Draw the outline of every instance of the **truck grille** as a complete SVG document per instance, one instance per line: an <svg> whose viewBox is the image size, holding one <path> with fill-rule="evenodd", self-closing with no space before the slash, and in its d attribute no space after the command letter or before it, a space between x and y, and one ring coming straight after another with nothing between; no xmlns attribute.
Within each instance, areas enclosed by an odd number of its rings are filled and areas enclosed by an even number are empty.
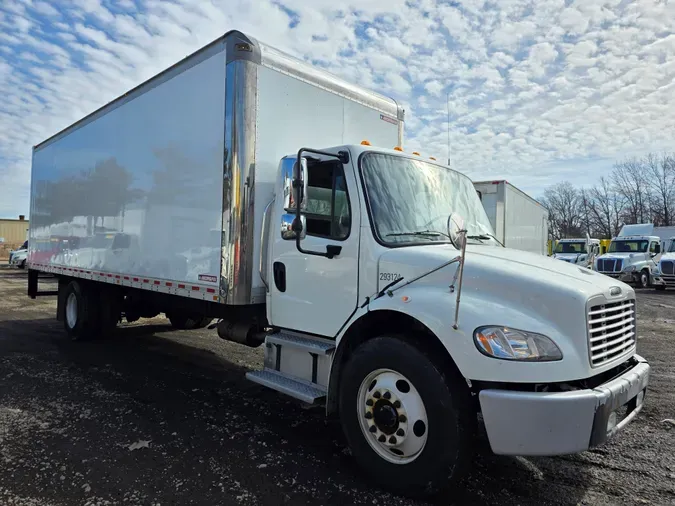
<svg viewBox="0 0 675 506"><path fill-rule="evenodd" d="M590 359L592 367L597 367L615 359L631 351L636 346L636 323L635 300L632 299L592 306L588 314L588 328Z"/></svg>
<svg viewBox="0 0 675 506"><path fill-rule="evenodd" d="M670 261L662 261L661 264L661 273L665 275L671 275L675 274L674 270L675 266L675 263Z"/></svg>
<svg viewBox="0 0 675 506"><path fill-rule="evenodd" d="M599 272L621 272L623 260L619 259L598 259L598 264L597 262Z"/></svg>

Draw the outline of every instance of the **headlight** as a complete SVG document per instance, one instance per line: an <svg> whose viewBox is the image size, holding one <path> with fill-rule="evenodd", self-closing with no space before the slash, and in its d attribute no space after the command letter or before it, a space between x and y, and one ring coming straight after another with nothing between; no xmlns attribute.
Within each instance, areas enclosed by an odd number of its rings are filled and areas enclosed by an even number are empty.
<svg viewBox="0 0 675 506"><path fill-rule="evenodd" d="M481 353L491 357L507 360L530 361L556 361L562 359L562 353L555 343L549 338L540 334L502 327L492 326L478 328L474 333L474 342Z"/></svg>

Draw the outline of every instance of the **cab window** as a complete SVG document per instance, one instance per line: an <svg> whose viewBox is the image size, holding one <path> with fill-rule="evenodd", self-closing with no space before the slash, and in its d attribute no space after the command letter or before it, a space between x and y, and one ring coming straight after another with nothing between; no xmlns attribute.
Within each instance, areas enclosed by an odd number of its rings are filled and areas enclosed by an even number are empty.
<svg viewBox="0 0 675 506"><path fill-rule="evenodd" d="M344 172L342 163L337 161L313 162L309 161L308 166L307 196L305 213L306 219L306 234L315 236L338 240L344 240L349 236L351 225L351 219L350 206Z"/></svg>

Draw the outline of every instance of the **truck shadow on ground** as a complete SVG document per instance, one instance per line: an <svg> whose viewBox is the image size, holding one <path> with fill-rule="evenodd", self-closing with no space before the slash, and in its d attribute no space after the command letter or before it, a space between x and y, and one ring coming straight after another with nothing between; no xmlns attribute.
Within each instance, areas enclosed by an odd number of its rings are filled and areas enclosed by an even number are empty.
<svg viewBox="0 0 675 506"><path fill-rule="evenodd" d="M134 326L120 329L107 340L79 343L66 340L59 322L44 320L0 321L0 380L0 400L22 409L35 404L73 406L74 412L89 414L83 418L68 419L63 428L66 434L35 436L37 443L48 446L53 459L86 464L89 483L98 483L101 490L112 496L144 482L143 492L163 502L180 503L191 497L200 497L199 504L228 504L227 495L247 490L259 503L384 504L423 504L376 490L353 462L337 420L326 420L322 409L306 409L290 399L248 382L243 376L248 369L201 345L207 340L219 340L216 336L174 331L167 325ZM526 459L494 456L484 434L479 439L473 469L460 488L433 499L433 504L510 505L577 504L583 499L589 478L575 457ZM144 451L130 451L124 446L139 439L152 442ZM64 445L62 439L76 433L87 445ZM173 486L176 475L184 481L179 491ZM26 455L29 460L33 447L26 446Z"/></svg>

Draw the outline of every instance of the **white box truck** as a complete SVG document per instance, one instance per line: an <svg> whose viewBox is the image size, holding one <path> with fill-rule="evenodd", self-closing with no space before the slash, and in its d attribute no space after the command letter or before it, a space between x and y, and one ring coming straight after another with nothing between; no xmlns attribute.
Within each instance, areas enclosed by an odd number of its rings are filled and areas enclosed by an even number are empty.
<svg viewBox="0 0 675 506"><path fill-rule="evenodd" d="M479 410L494 453L516 455L551 455L578 452L605 442L639 413L647 387L650 367L636 352L635 293L628 285L573 265L500 246L470 179L435 161L401 151L403 113L395 102L338 79L237 32L231 32L166 71L33 148L28 295L40 296L37 274L45 271L58 276L57 316L72 339L92 338L111 330L120 321L165 313L175 327L199 327L216 318L219 337L250 346L264 345L264 369L246 374L251 380L311 404L323 403L328 415L338 416L356 461L382 486L409 495L430 494L455 482L470 463Z"/></svg>
<svg viewBox="0 0 675 506"><path fill-rule="evenodd" d="M489 181L474 182L474 186L480 198L496 237L505 247L544 255L548 254L547 246L548 236L548 212L541 204L505 180Z"/></svg>

